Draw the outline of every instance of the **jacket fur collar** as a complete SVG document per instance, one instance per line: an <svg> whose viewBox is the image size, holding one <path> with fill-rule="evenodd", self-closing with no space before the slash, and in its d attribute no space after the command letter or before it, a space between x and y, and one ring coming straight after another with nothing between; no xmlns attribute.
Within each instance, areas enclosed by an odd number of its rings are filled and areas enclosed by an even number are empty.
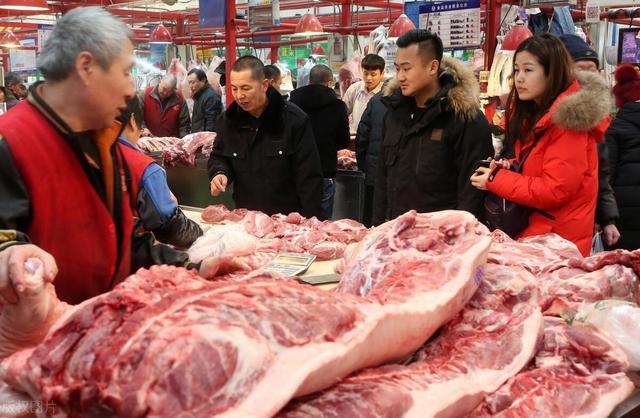
<svg viewBox="0 0 640 418"><path fill-rule="evenodd" d="M474 118L480 106L479 99L480 87L472 71L463 63L457 59L450 57L443 57L440 67L440 78L443 88L439 94L446 98L448 107L455 113L458 118L467 121ZM383 90L383 95L386 97L394 96L397 98L402 97L397 81L394 77L387 84Z"/></svg>
<svg viewBox="0 0 640 418"><path fill-rule="evenodd" d="M596 127L609 115L611 108L611 95L605 81L599 74L590 72L578 71L575 76L580 88L575 93L564 94L559 97L552 107L551 114L551 119L553 123L561 127L574 131L583 132L592 130Z"/></svg>

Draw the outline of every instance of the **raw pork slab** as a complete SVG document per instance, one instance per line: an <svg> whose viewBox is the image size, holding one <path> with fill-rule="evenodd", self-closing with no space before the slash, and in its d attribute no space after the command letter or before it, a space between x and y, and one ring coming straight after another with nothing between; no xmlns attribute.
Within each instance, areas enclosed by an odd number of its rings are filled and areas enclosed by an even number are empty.
<svg viewBox="0 0 640 418"><path fill-rule="evenodd" d="M539 278L542 296L540 305L546 315L560 316L570 321L583 304L599 301L605 299L618 299L638 303L638 277L631 268L616 264L610 264L593 271L585 271L579 268L563 267L548 273L541 274Z"/></svg>
<svg viewBox="0 0 640 418"><path fill-rule="evenodd" d="M629 365L625 354L592 326L588 325L569 325L557 318L545 317L545 328L543 345L536 357L536 364L534 368L516 375L497 391L487 397L469 417L474 418L486 417L507 418L535 417L592 418L606 418L618 404L625 400L633 391L634 385L625 374Z"/></svg>
<svg viewBox="0 0 640 418"><path fill-rule="evenodd" d="M582 255L574 244L562 238L556 234L547 234L539 236L525 238L517 241L512 239L500 230L492 231L493 243L488 258L488 262L509 266L520 266L526 268L535 275L539 274L549 266L554 265L568 259L581 259Z"/></svg>
<svg viewBox="0 0 640 418"><path fill-rule="evenodd" d="M410 212L388 226L386 236L412 255L404 270L384 265L374 279L371 295L366 297L325 291L284 280L255 276L249 281L206 282L184 269L162 266L140 271L110 292L83 303L50 335L28 355L18 352L3 363L2 376L14 389L29 393L32 398L54 402L61 411L74 411L75 416L96 416L114 414L123 417L173 417L185 414L194 417L268 417L278 412L291 398L316 392L336 383L353 371L404 358L421 346L439 326L458 313L475 291L490 243L487 231L468 213L454 212L420 215ZM433 241L419 250L404 242L424 233ZM389 252L380 241L380 249L371 252ZM349 278L356 273L347 270Z"/></svg>
<svg viewBox="0 0 640 418"><path fill-rule="evenodd" d="M640 303L640 296L638 275L640 271L640 251L631 252L623 250L616 250L608 252L603 252L590 257L569 258L548 266L539 276L540 287L542 296L541 305L545 315L561 316L570 320L583 304L596 302L605 299L616 299Z"/></svg>
<svg viewBox="0 0 640 418"><path fill-rule="evenodd" d="M537 304L535 280L527 270L489 264L482 283L472 299L458 316L446 325L440 335L420 351L415 362L408 365L389 365L356 373L337 385L318 394L292 402L279 416L286 418L320 417L343 418L376 417L414 417L419 418L440 417L459 417L473 410L487 394L496 390L508 379L524 368L533 356L542 331L542 316Z"/></svg>

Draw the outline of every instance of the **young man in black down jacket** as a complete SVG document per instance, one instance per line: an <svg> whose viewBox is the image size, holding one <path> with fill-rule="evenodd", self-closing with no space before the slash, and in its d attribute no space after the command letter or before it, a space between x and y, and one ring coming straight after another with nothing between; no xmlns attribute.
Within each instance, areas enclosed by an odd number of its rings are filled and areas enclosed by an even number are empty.
<svg viewBox="0 0 640 418"><path fill-rule="evenodd" d="M385 120L384 134L380 151L374 197L373 224L379 224L388 219L393 219L411 209L421 212L428 212L449 209L467 210L481 219L484 212L484 192L474 189L468 179L477 167L478 161L493 156L492 138L488 122L480 110L478 84L472 72L459 61L452 58L443 59L442 41L436 35L424 30L411 30L397 40L398 50L395 63L397 73L396 80L399 86L391 95L382 98L388 109Z"/></svg>
<svg viewBox="0 0 640 418"><path fill-rule="evenodd" d="M321 63L312 68L309 77L310 84L295 90L291 94L290 100L301 108L310 118L313 132L318 149L323 173L323 186L322 209L324 219L331 219L332 215L335 190L335 179L337 171L337 151L346 148L349 142L349 123L346 104L337 98L335 91L330 87L334 84L333 73L329 67Z"/></svg>
<svg viewBox="0 0 640 418"><path fill-rule="evenodd" d="M229 184L234 183L233 197L237 207L258 210L269 214L298 212L307 217L321 216L322 172L317 148L308 116L293 103L286 102L265 77L263 64L257 57L245 56L237 60L232 69L229 81L235 101L219 118L216 125L217 136L208 164L211 193L217 197Z"/></svg>
<svg viewBox="0 0 640 418"><path fill-rule="evenodd" d="M373 201L376 177L378 170L378 158L384 132L384 121L386 116L387 108L382 100L384 96L391 95L398 85L390 80L385 81L381 91L374 96L368 103L358 126L355 143L357 164L359 169L365 173L365 197L363 219L362 223L369 228L372 224Z"/></svg>

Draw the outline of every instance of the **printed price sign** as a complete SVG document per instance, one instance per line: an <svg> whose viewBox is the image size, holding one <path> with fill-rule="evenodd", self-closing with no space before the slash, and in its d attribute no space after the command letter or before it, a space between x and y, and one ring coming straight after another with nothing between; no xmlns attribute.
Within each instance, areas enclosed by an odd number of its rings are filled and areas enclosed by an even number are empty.
<svg viewBox="0 0 640 418"><path fill-rule="evenodd" d="M480 0L469 0L467 1L454 1L436 2L419 6L419 27L435 33L441 38L445 49L468 49L480 47Z"/></svg>

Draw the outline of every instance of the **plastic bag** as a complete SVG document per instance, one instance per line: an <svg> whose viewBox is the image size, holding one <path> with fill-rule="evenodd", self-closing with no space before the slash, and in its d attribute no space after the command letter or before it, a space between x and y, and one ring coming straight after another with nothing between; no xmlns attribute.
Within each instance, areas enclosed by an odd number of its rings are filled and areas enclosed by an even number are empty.
<svg viewBox="0 0 640 418"><path fill-rule="evenodd" d="M579 311L574 320L582 322L591 323L604 333L624 351L628 358L630 363L630 370L640 370L640 307L632 303L618 300L604 300L593 304L586 305Z"/></svg>
<svg viewBox="0 0 640 418"><path fill-rule="evenodd" d="M605 250L602 238L602 232L597 232L592 239L591 254L592 255L605 251Z"/></svg>
<svg viewBox="0 0 640 418"><path fill-rule="evenodd" d="M380 25L369 34L369 38L368 51L365 53L374 54L378 54L382 48L387 37L388 33L388 29L384 25Z"/></svg>
<svg viewBox="0 0 640 418"><path fill-rule="evenodd" d="M307 61L302 68L298 69L297 85L297 89L298 88L308 85L309 81L309 77L311 70L316 64L315 58L309 57Z"/></svg>

